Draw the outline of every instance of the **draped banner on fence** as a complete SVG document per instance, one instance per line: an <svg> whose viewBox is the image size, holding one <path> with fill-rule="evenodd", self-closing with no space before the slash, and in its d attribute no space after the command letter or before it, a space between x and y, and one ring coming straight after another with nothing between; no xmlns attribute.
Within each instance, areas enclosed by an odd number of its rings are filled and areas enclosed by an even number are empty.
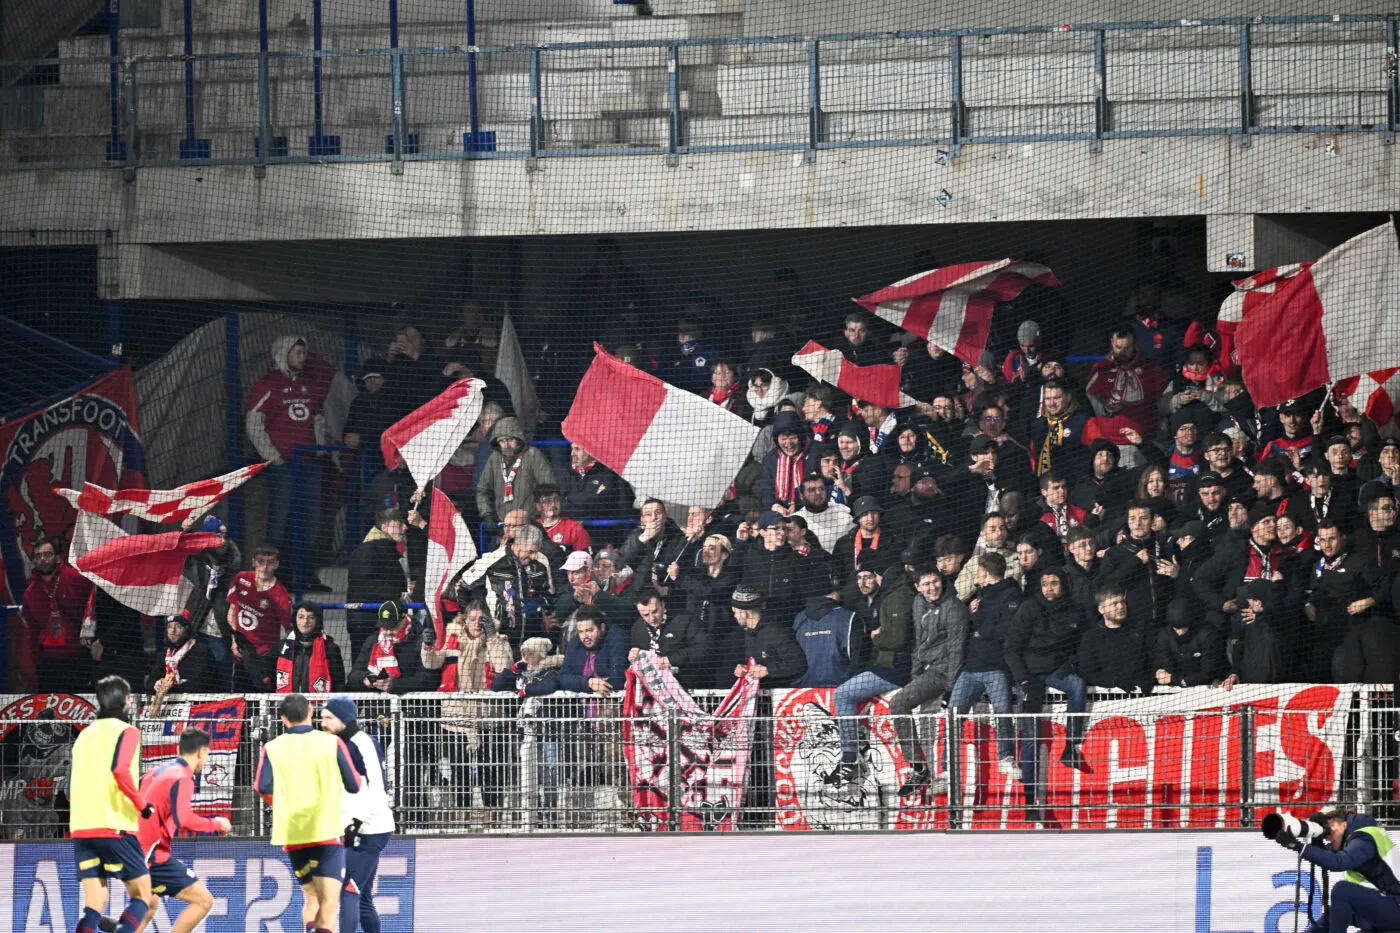
<svg viewBox="0 0 1400 933"><path fill-rule="evenodd" d="M624 704L623 739L638 819L647 829L666 830L672 792L673 765L679 775L681 830L730 830L736 828L734 818L742 802L753 728L752 721L758 690L756 680L740 678L712 716L705 713L676 680L670 669L658 667L655 652L643 652L628 671ZM668 715L677 714L678 737L674 749L680 760L673 762L667 739Z"/></svg>
<svg viewBox="0 0 1400 933"><path fill-rule="evenodd" d="M1059 763L1065 740L1063 716L1040 722L1041 805L1045 822L1065 827L1204 827L1239 825L1242 753L1252 746L1255 799L1298 803L1292 812L1305 817L1317 803L1334 799L1340 783L1348 716L1355 692L1351 685L1242 685L1229 692L1204 686L1159 696L1093 702L1082 750L1091 770L1082 773ZM947 827L946 811L929 809L924 798L897 798L897 789L908 774L883 697L866 704L861 753L867 772L858 794L836 794L822 782L840 758L831 689L798 689L775 692L774 764L779 825L787 829L928 828ZM989 720L970 717L962 721L962 802L969 828L1024 827L1026 799L1023 781L998 772L995 736ZM927 760L938 761L945 751L945 717L922 720L920 734ZM1254 712L1252 735L1242 735L1241 717L1229 714L1248 705ZM932 801L941 807L948 799L941 794Z"/></svg>
<svg viewBox="0 0 1400 933"><path fill-rule="evenodd" d="M183 703L167 703L160 720L142 720L142 770L144 774L178 757L179 736L186 726L199 726L211 735L211 752L203 772L197 777L193 805L196 812L207 817L221 816L227 818L231 816L239 744L245 719L245 699L237 696L219 700Z"/></svg>
<svg viewBox="0 0 1400 933"><path fill-rule="evenodd" d="M0 783L0 806L12 828L0 834L13 839L62 837L67 831L68 784L71 761L71 747L79 730L95 717L95 707L82 697L61 693L42 693L7 698L0 712L0 760L3 764L3 779Z"/></svg>

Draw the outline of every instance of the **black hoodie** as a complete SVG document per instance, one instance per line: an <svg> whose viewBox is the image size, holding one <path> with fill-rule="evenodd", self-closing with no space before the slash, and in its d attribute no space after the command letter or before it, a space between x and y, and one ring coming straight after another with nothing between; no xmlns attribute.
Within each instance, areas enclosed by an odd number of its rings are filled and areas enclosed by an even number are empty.
<svg viewBox="0 0 1400 933"><path fill-rule="evenodd" d="M1070 594L1066 591L1058 600L1050 601L1038 592L1021 604L1004 645L1005 660L1017 683L1025 682L1033 676L1041 676L1054 673L1067 664L1075 661L1081 640L1090 620L1087 612Z"/></svg>

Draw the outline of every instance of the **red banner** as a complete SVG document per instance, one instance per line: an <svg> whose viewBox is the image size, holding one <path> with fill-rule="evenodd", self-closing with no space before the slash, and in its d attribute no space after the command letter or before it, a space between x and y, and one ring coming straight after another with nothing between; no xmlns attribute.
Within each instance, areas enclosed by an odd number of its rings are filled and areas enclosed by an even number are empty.
<svg viewBox="0 0 1400 933"><path fill-rule="evenodd" d="M999 773L995 734L989 718L968 717L961 722L961 807L971 829L1028 828L1025 810L1028 803L1041 807L1043 824L1071 828L1172 828L1240 825L1241 763L1245 747L1253 748L1253 784L1258 816L1270 811L1275 801L1303 817L1338 794L1353 688L1333 685L1246 685L1229 692L1205 686L1159 696L1092 703L1082 750L1090 769L1082 772L1059 763L1065 742L1064 716L1046 716L1040 723L1039 801L1028 801L1023 779ZM800 689L775 694L774 759L778 824L787 829L912 829L947 828L948 795L897 797L897 789L908 774L883 697L864 704L860 754L866 773L855 794L838 792L823 782L839 759L839 740L830 689ZM938 773L946 745L946 717L921 720L924 755ZM1252 735L1242 736L1243 708L1253 709Z"/></svg>
<svg viewBox="0 0 1400 933"><path fill-rule="evenodd" d="M137 420L134 390L130 370L124 367L97 380L75 394L20 419L0 425L0 449L5 457L0 472L0 498L4 504L4 517L0 521L0 544L6 571L0 594L7 602L17 603L25 587L28 555L36 538L57 536L67 540L76 516L72 504L54 492L55 487L81 488L84 481L111 488L144 487L144 464Z"/></svg>

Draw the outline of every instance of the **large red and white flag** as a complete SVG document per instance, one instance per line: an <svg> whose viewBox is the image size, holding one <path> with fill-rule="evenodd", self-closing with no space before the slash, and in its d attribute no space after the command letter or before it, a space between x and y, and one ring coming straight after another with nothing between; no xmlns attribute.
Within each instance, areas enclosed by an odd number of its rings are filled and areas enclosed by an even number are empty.
<svg viewBox="0 0 1400 933"><path fill-rule="evenodd" d="M1396 402L1400 399L1400 368L1389 368L1338 381L1334 390L1337 397L1348 399L1377 425L1386 425L1396 416Z"/></svg>
<svg viewBox="0 0 1400 933"><path fill-rule="evenodd" d="M624 363L595 343L595 358L581 382L562 428L564 436L625 478L638 494L680 504L714 507L720 503L743 464L760 430L755 425L698 395L680 389Z"/></svg>
<svg viewBox="0 0 1400 933"><path fill-rule="evenodd" d="M76 569L119 602L145 615L166 616L178 614L185 605L193 584L182 573L186 558L221 543L218 535L207 533L170 532L159 534L129 535L106 519L91 513L79 511L69 560Z"/></svg>
<svg viewBox="0 0 1400 933"><path fill-rule="evenodd" d="M423 489L439 474L475 425L482 409L484 382L478 378L459 379L436 397L389 427L381 435L381 449L387 468L392 470L406 463L419 488Z"/></svg>
<svg viewBox="0 0 1400 933"><path fill-rule="evenodd" d="M1310 268L1311 262L1290 264L1263 270L1250 277L1232 282L1236 290L1223 301L1218 315L1216 329L1220 338L1218 357L1224 372L1228 375L1239 375L1240 367L1236 336L1240 322L1257 308L1267 302L1282 282Z"/></svg>
<svg viewBox="0 0 1400 933"><path fill-rule="evenodd" d="M1387 318L1400 304L1400 254L1393 220L1352 238L1290 276L1276 281L1272 290L1242 312L1234 336L1243 378L1257 407L1276 405L1328 384L1400 364L1400 328Z"/></svg>
<svg viewBox="0 0 1400 933"><path fill-rule="evenodd" d="M985 349L996 303L1011 300L1032 283L1054 286L1061 284L1051 269L1040 264L1004 259L997 261L958 264L915 275L855 300L859 304L878 316L927 340L971 365L976 365Z"/></svg>
<svg viewBox="0 0 1400 933"><path fill-rule="evenodd" d="M81 490L55 488L55 493L65 499L80 511L111 516L130 514L141 519L158 523L179 522L193 515L201 515L266 467L268 463L256 463L216 477L195 482L169 490L131 489L113 490L85 482Z"/></svg>
<svg viewBox="0 0 1400 933"><path fill-rule="evenodd" d="M901 368L893 364L862 366L852 363L838 350L828 349L814 341L810 341L792 357L792 363L805 371L818 380L832 385L853 398L870 401L892 410L908 407L916 403L913 398L900 391Z"/></svg>
<svg viewBox="0 0 1400 933"><path fill-rule="evenodd" d="M465 523L447 495L434 485L432 492L431 512L428 533L425 580L428 597L428 607L436 629L435 650L440 650L445 640L445 615L442 605L443 598L449 595L447 588L460 571L477 558L478 552L474 541Z"/></svg>

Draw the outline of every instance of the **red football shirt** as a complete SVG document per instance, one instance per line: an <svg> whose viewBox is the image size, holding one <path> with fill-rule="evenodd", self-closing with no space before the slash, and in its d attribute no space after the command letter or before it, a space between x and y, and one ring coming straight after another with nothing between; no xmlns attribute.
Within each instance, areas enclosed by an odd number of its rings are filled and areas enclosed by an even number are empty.
<svg viewBox="0 0 1400 933"><path fill-rule="evenodd" d="M228 601L235 609L234 631L253 646L257 654L264 655L272 651L291 628L291 598L285 587L278 581L266 590L258 590L254 571L244 571L235 575L228 593Z"/></svg>

